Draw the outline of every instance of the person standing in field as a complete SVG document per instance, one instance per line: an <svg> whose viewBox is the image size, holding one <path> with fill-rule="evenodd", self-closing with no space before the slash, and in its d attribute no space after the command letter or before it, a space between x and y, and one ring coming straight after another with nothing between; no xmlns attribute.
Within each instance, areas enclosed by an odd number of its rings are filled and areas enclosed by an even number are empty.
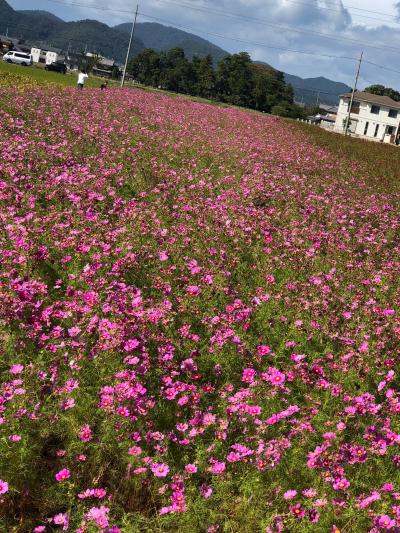
<svg viewBox="0 0 400 533"><path fill-rule="evenodd" d="M78 78L78 83L77 81L78 87L81 91L82 90L84 86L85 80L88 79L88 75L87 75L86 71L83 70L79 73Z"/></svg>

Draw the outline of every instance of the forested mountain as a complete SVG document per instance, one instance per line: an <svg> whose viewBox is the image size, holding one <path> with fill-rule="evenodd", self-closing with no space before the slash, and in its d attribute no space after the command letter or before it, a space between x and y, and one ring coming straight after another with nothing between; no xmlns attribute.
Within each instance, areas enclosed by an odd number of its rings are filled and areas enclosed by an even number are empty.
<svg viewBox="0 0 400 533"><path fill-rule="evenodd" d="M200 37L173 27L163 25L156 23L139 23L136 28L136 34L140 41L144 43L145 47L160 51L178 47L184 50L187 58L192 59L194 56L205 57L210 54L215 64L229 54L228 52ZM126 23L115 26L115 29L128 33L131 31L131 24Z"/></svg>
<svg viewBox="0 0 400 533"><path fill-rule="evenodd" d="M46 44L66 49L69 45L72 50L81 51L86 49L122 62L125 57L129 36L122 32L95 20L83 20L75 22L66 22L45 11L14 11L5 0L0 0L0 33L4 34L7 30L10 36ZM144 49L144 45L138 38L135 43L135 52L138 53Z"/></svg>
<svg viewBox="0 0 400 533"><path fill-rule="evenodd" d="M296 101L312 105L316 103L318 98L320 103L324 103L334 105L338 104L339 99L339 95L349 92L352 89L347 85L343 83L330 80L324 77L308 78L304 79L298 76L287 74L285 74L285 80L293 86L295 94Z"/></svg>

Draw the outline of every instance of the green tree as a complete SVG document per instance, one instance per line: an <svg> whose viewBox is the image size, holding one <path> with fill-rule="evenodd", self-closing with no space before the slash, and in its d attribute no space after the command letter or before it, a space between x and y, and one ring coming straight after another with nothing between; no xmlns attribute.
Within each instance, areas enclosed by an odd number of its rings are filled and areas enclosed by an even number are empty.
<svg viewBox="0 0 400 533"><path fill-rule="evenodd" d="M161 84L163 88L172 91L187 94L195 94L195 73L192 65L185 56L184 50L180 48L174 48L165 53L161 53Z"/></svg>
<svg viewBox="0 0 400 533"><path fill-rule="evenodd" d="M387 96L391 98L396 101L400 101L400 92L394 89L389 87L385 87L384 85L376 84L377 85L372 85L364 89L366 90L363 91L373 94L383 96Z"/></svg>
<svg viewBox="0 0 400 533"><path fill-rule="evenodd" d="M216 79L215 72L213 68L213 61L211 55L207 55L207 56L203 58L193 57L192 64L196 81L195 92L198 96L211 99L216 96Z"/></svg>
<svg viewBox="0 0 400 533"><path fill-rule="evenodd" d="M132 59L129 64L127 70L134 78L137 81L145 85L157 87L160 85L161 71L161 58L159 53L151 49L145 49L145 50Z"/></svg>
<svg viewBox="0 0 400 533"><path fill-rule="evenodd" d="M225 58L218 64L216 75L217 89L218 96L222 101L231 103L238 106L251 107L252 101L253 77L253 73L251 68L252 60L247 52L241 52Z"/></svg>

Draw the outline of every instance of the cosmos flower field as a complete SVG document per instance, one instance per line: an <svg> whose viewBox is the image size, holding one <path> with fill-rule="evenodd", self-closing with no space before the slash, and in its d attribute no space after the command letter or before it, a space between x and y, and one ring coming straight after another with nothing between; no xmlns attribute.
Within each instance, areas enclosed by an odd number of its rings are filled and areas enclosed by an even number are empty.
<svg viewBox="0 0 400 533"><path fill-rule="evenodd" d="M399 355L400 193L370 177L366 167L319 146L293 123L271 117L138 90L73 89L25 84L16 79L0 85L0 531L9 532L139 533L143 532L272 533L283 532L371 533L400 531L400 422Z"/></svg>

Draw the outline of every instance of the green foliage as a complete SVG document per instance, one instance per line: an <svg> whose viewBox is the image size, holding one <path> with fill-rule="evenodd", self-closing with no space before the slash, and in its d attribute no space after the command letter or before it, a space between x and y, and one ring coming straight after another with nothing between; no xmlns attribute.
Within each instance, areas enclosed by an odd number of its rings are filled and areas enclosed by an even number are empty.
<svg viewBox="0 0 400 533"><path fill-rule="evenodd" d="M158 52L151 49L147 49L133 59L128 66L128 70L138 82L146 85L200 97L218 100L222 102L292 118L302 117L304 113L302 109L295 105L293 88L285 83L283 74L268 66L253 63L248 53L244 52L226 57L220 61L215 71L213 67L213 61L210 55L204 58L195 57L190 62L181 48L175 48L167 52Z"/></svg>
<svg viewBox="0 0 400 533"><path fill-rule="evenodd" d="M389 87L385 87L384 85L376 84L368 87L364 89L365 92L381 96L386 96L391 98L396 101L400 101L400 92L396 90Z"/></svg>

